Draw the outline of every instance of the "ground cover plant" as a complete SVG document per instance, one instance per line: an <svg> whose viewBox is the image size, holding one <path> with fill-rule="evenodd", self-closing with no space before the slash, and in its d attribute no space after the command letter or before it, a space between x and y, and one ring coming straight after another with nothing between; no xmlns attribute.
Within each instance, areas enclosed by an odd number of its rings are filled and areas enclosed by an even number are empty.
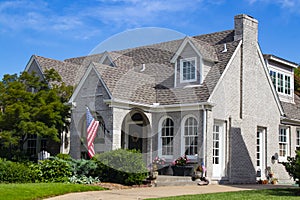
<svg viewBox="0 0 300 200"><path fill-rule="evenodd" d="M0 184L0 200L25 200L42 199L48 197L60 195L68 193L77 192L92 191L105 190L105 189L99 186L85 185L79 184L75 184L53 183L28 183L26 184Z"/></svg>
<svg viewBox="0 0 300 200"><path fill-rule="evenodd" d="M277 189L259 190L255 190L243 191L233 192L215 193L207 194L191 195L187 195L172 197L160 198L150 199L153 200L157 199L166 200L199 200L197 199L206 200L216 200L214 199L223 200L259 200L263 199L274 200L287 200L300 199L300 192L298 188L287 188L285 189ZM204 187L199 187L199 190L204 189L206 188Z"/></svg>

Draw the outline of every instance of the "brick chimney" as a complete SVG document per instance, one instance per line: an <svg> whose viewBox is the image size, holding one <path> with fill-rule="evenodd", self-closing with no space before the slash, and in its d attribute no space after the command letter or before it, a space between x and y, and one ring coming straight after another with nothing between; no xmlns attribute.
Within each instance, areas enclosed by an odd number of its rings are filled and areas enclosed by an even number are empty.
<svg viewBox="0 0 300 200"><path fill-rule="evenodd" d="M249 15L241 14L234 17L234 25L235 31L234 40L238 40L243 39L244 43L246 41L251 41L257 43L258 39L258 21Z"/></svg>

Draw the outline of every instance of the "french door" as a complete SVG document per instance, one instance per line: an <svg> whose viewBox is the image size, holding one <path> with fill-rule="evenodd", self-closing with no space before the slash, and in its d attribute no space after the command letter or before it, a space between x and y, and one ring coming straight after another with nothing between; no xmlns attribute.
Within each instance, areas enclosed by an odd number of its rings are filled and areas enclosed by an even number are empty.
<svg viewBox="0 0 300 200"><path fill-rule="evenodd" d="M222 178L220 177L224 176L225 170L225 164L224 166L225 160L225 150L224 152L225 147L224 138L225 140L223 126L220 122L220 124L214 124L213 129L213 164L212 177L215 178Z"/></svg>
<svg viewBox="0 0 300 200"><path fill-rule="evenodd" d="M262 179L266 177L265 171L266 167L266 147L265 132L266 132L264 128L259 128L257 129L256 142L256 162L257 178L260 179L260 178Z"/></svg>

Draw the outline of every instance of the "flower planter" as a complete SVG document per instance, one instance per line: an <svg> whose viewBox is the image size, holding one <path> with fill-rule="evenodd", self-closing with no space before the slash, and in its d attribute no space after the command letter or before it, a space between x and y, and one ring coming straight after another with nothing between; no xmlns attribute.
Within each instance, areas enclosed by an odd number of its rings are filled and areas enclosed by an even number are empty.
<svg viewBox="0 0 300 200"><path fill-rule="evenodd" d="M157 172L158 170L159 175L173 175L172 169L171 169L169 165L161 165L159 166Z"/></svg>
<svg viewBox="0 0 300 200"><path fill-rule="evenodd" d="M173 176L192 176L193 172L193 168L195 167L191 166L178 166L174 165L176 166L172 166L173 172Z"/></svg>

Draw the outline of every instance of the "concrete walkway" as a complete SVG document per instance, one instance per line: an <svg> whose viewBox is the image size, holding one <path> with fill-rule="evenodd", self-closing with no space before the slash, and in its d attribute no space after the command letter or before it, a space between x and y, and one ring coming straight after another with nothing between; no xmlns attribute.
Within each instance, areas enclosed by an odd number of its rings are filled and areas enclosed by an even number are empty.
<svg viewBox="0 0 300 200"><path fill-rule="evenodd" d="M139 200L149 198L155 198L173 196L185 195L190 194L194 194L215 193L220 192L239 191L243 190L264 189L284 188L293 186L281 185L215 185L199 186L195 184L190 186L175 186L155 187L139 188L116 190L99 191L76 193L72 193L56 197L48 198L48 200L112 200L116 199L121 200Z"/></svg>

